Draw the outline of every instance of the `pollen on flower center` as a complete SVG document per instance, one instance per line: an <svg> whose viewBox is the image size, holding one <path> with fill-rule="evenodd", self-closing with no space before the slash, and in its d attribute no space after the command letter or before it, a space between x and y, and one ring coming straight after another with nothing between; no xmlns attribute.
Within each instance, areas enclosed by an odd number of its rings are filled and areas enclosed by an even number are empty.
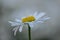
<svg viewBox="0 0 60 40"><path fill-rule="evenodd" d="M24 18L22 18L22 22L30 22L35 21L35 17L33 16L28 16Z"/></svg>

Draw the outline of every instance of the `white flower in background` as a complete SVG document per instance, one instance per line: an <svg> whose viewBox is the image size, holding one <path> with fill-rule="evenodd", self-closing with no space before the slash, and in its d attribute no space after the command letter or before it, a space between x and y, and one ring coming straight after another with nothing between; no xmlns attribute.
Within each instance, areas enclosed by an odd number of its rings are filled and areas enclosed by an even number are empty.
<svg viewBox="0 0 60 40"><path fill-rule="evenodd" d="M44 13L43 12L38 14L36 11L34 14L23 18L20 20L21 19L16 19L13 21L8 21L11 25L12 26L17 26L13 28L14 34L15 35L17 34L15 33L19 30L21 32L24 25L29 24L30 27L34 27L34 25L38 23L42 23L46 20L50 19L50 17L42 17L46 14Z"/></svg>

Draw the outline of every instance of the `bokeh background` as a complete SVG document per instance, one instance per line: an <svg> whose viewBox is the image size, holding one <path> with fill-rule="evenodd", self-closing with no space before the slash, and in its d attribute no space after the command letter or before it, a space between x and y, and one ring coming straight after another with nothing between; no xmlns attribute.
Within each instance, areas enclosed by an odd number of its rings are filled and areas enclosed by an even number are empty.
<svg viewBox="0 0 60 40"><path fill-rule="evenodd" d="M51 19L50 19L45 22L44 23L35 25L34 29L33 27L32 30L32 40L60 40L60 0L0 0L0 40L28 40L27 27L24 27L22 32L21 33L18 31L16 36L13 35L12 29L13 29L8 22L9 20L13 20L15 18L19 18L20 19L22 17L32 14L36 11L38 11L38 13L41 12L45 12L47 16L51 17Z"/></svg>

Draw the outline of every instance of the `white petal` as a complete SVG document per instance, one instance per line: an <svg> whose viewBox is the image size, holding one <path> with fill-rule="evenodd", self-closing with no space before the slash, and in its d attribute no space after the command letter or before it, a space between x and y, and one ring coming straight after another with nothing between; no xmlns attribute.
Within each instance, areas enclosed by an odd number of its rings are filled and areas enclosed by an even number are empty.
<svg viewBox="0 0 60 40"><path fill-rule="evenodd" d="M20 25L20 23L9 21L8 22L12 25L10 26L15 26Z"/></svg>
<svg viewBox="0 0 60 40"><path fill-rule="evenodd" d="M16 35L16 31L17 32L19 27L17 27L14 32L14 37Z"/></svg>
<svg viewBox="0 0 60 40"><path fill-rule="evenodd" d="M29 23L29 25L31 28L34 27L34 23Z"/></svg>
<svg viewBox="0 0 60 40"><path fill-rule="evenodd" d="M12 31L14 31L18 28L16 26L15 29L14 27Z"/></svg>
<svg viewBox="0 0 60 40"><path fill-rule="evenodd" d="M33 16L36 17L38 12L35 12Z"/></svg>
<svg viewBox="0 0 60 40"><path fill-rule="evenodd" d="M45 23L43 22L47 20L51 18L49 17L44 18L46 17L43 18L39 20L35 21L35 23Z"/></svg>
<svg viewBox="0 0 60 40"><path fill-rule="evenodd" d="M22 32L23 25L19 27L19 32Z"/></svg>
<svg viewBox="0 0 60 40"><path fill-rule="evenodd" d="M17 30L14 31L14 37L16 34Z"/></svg>
<svg viewBox="0 0 60 40"><path fill-rule="evenodd" d="M16 22L20 22L22 21L16 18L15 19Z"/></svg>
<svg viewBox="0 0 60 40"><path fill-rule="evenodd" d="M44 21L45 21L51 18L49 17L45 17L39 20Z"/></svg>
<svg viewBox="0 0 60 40"><path fill-rule="evenodd" d="M35 23L43 23L43 21L38 21Z"/></svg>
<svg viewBox="0 0 60 40"><path fill-rule="evenodd" d="M36 18L36 20L37 20L46 14L43 12L42 13L38 14Z"/></svg>

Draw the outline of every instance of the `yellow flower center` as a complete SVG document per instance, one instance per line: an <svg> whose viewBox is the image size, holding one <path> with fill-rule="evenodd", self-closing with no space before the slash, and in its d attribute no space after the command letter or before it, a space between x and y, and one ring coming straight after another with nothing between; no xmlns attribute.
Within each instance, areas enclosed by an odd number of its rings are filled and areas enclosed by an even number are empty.
<svg viewBox="0 0 60 40"><path fill-rule="evenodd" d="M30 22L35 21L35 17L33 16L28 16L24 18L22 18L22 22Z"/></svg>

